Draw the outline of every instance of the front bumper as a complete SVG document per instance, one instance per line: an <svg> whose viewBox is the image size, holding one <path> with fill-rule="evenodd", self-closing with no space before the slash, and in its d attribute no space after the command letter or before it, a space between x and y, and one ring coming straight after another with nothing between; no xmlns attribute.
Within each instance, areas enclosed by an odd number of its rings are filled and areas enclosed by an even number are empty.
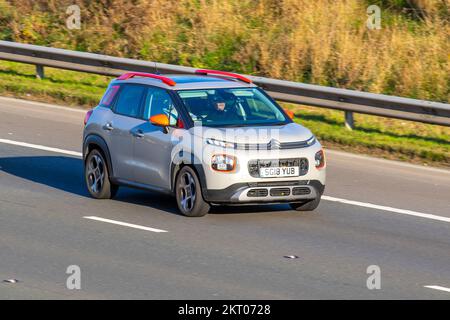
<svg viewBox="0 0 450 320"><path fill-rule="evenodd" d="M238 183L231 185L224 189L215 189L204 190L204 197L206 201L215 204L243 204L274 203L293 202L316 199L323 194L325 186L319 180L301 180L291 181L263 182L258 182Z"/></svg>
<svg viewBox="0 0 450 320"><path fill-rule="evenodd" d="M228 150L219 148L212 148L209 146L202 149L202 157L203 161L198 162L202 165L206 184L203 184L204 188L211 190L222 190L236 184L245 183L275 182L290 181L292 182L300 180L317 180L325 184L326 168L317 169L314 165L315 161L315 154L322 149L321 144L317 142L310 147L299 149L271 150ZM302 172L300 163L298 164L300 169L299 176L293 177L262 178L254 172L253 166L256 161L261 161L265 162L274 160L285 161L298 160L300 161L305 158L310 165L306 172ZM227 154L236 157L236 166L234 172L219 172L211 168L211 159L214 154ZM286 164L286 166L292 166L295 164Z"/></svg>

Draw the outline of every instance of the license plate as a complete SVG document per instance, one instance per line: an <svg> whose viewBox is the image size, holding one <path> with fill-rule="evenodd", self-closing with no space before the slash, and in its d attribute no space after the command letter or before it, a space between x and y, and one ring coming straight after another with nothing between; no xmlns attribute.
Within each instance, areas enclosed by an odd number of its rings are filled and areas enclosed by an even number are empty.
<svg viewBox="0 0 450 320"><path fill-rule="evenodd" d="M267 168L260 168L260 177L284 177L299 176L299 167L271 167Z"/></svg>

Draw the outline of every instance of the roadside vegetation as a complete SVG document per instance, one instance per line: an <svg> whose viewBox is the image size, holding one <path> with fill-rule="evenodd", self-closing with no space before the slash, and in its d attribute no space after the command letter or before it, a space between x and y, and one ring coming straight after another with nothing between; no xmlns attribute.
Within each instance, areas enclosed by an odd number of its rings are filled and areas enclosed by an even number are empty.
<svg viewBox="0 0 450 320"><path fill-rule="evenodd" d="M81 30L69 30L66 26L66 9L74 1L62 0L0 0L0 38L6 40L183 65L212 68L322 85L438 101L450 101L450 0L284 0L115 0L75 1L81 7ZM367 15L366 11L369 4L377 4L381 9L381 30L369 30L366 26Z"/></svg>
<svg viewBox="0 0 450 320"><path fill-rule="evenodd" d="M450 168L450 128L365 115L355 114L356 129L350 132L344 128L344 117L342 112L312 107L282 104L285 108L293 110L296 115L296 121L310 128L328 148L344 150L361 153L392 159L397 159L417 163L441 166ZM97 104L111 78L105 76L101 76L49 68L45 68L45 78L41 80L36 79L34 66L10 62L0 61L0 96L11 96L33 100L89 108Z"/></svg>
<svg viewBox="0 0 450 320"><path fill-rule="evenodd" d="M343 1L321 0L179 0L175 1L159 0L140 1L116 0L76 1L81 8L81 30L68 30L65 24L67 18L66 9L74 1L56 0L0 0L0 39L119 56L176 64L219 69L315 84L437 101L450 102L450 0L349 0ZM326 146L421 163L431 163L450 167L450 128L355 114L356 128L351 132L345 129L342 112L301 106L285 105L297 112L297 120L311 128ZM33 66L0 61L0 94L56 103L88 107L97 103L110 78L106 77L46 68L44 80L35 79ZM381 30L369 30L366 26L368 4L375 4L381 7Z"/></svg>

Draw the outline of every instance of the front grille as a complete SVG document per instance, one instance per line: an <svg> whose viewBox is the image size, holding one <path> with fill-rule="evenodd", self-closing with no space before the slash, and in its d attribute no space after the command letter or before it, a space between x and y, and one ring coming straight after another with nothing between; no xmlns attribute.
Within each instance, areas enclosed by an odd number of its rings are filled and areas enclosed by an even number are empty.
<svg viewBox="0 0 450 320"><path fill-rule="evenodd" d="M248 197L266 197L268 194L268 190L266 189L252 189L248 191L247 194Z"/></svg>
<svg viewBox="0 0 450 320"><path fill-rule="evenodd" d="M290 188L273 188L271 189L270 190L270 195L273 196L289 196L290 194Z"/></svg>
<svg viewBox="0 0 450 320"><path fill-rule="evenodd" d="M308 171L308 166L309 166L307 158L292 158L290 159L277 159L251 160L248 162L248 166L249 174L253 177L259 178L259 168L280 167L299 167L299 176L305 175Z"/></svg>
<svg viewBox="0 0 450 320"><path fill-rule="evenodd" d="M311 190L309 188L305 187L294 187L292 190L292 195L307 195L311 193Z"/></svg>
<svg viewBox="0 0 450 320"><path fill-rule="evenodd" d="M284 142L282 143L278 141L273 139L268 143L253 144L251 143L236 143L236 149L241 150L277 150L288 149L303 148L308 147L312 145L316 142L315 138L309 139L304 141Z"/></svg>

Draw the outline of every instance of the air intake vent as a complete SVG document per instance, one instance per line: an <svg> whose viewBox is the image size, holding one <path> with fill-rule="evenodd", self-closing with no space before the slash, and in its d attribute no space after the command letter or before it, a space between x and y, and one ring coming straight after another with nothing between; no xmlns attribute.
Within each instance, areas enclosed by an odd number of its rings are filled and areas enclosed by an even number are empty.
<svg viewBox="0 0 450 320"><path fill-rule="evenodd" d="M270 189L270 195L273 196L289 196L290 194L290 189L288 188L274 188Z"/></svg>
<svg viewBox="0 0 450 320"><path fill-rule="evenodd" d="M250 197L266 197L268 194L268 190L266 189L252 189L248 191L247 196Z"/></svg>
<svg viewBox="0 0 450 320"><path fill-rule="evenodd" d="M294 187L292 191L292 194L295 195L307 195L311 193L311 190L309 188L305 187Z"/></svg>

